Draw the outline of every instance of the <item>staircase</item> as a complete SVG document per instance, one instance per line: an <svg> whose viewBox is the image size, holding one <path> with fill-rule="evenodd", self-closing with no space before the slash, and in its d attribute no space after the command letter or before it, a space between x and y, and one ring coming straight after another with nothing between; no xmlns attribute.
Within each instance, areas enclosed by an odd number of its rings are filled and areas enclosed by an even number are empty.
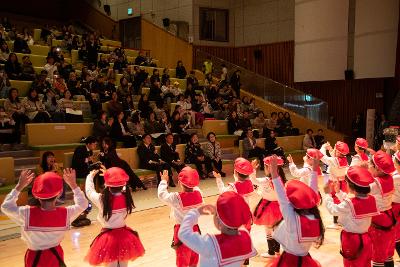
<svg viewBox="0 0 400 267"><path fill-rule="evenodd" d="M11 151L6 151L0 152L0 158L3 157L13 157L14 159L14 169L15 177L19 177L20 174L22 170L27 169L34 171L35 171L40 162L40 158L34 156L34 151L25 149L23 150Z"/></svg>

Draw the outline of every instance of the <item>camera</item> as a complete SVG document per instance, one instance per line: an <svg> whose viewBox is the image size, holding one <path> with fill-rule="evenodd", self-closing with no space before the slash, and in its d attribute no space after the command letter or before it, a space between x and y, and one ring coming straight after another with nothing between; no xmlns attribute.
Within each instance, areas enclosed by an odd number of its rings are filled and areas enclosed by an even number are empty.
<svg viewBox="0 0 400 267"><path fill-rule="evenodd" d="M101 168L102 163L100 161L90 164L88 168L89 172L93 170L100 170Z"/></svg>

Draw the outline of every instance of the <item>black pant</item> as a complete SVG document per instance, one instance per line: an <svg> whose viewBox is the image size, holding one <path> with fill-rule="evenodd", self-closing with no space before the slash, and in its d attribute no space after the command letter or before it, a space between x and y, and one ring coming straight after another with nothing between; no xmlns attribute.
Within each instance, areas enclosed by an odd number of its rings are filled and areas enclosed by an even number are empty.
<svg viewBox="0 0 400 267"><path fill-rule="evenodd" d="M264 163L263 165L263 160L265 156L268 153L265 150L259 147L255 147L255 148L249 151L249 155L248 156L249 158L256 157L259 159L260 164L260 168L263 169Z"/></svg>
<svg viewBox="0 0 400 267"><path fill-rule="evenodd" d="M267 150L267 155L272 155L274 154L280 157L285 160L285 156L284 151L281 147L278 147L272 150Z"/></svg>
<svg viewBox="0 0 400 267"><path fill-rule="evenodd" d="M145 187L143 183L140 179L133 171L127 162L123 160L120 160L122 161L118 164L120 165L119 167L121 168L128 174L129 178L129 183L130 187L134 190L137 188L143 188Z"/></svg>
<svg viewBox="0 0 400 267"><path fill-rule="evenodd" d="M171 167L171 168L175 169L178 174L186 165L182 162L181 164L178 164L174 162L168 162L168 163Z"/></svg>
<svg viewBox="0 0 400 267"><path fill-rule="evenodd" d="M215 169L219 172L223 171L222 170L222 160L220 159L219 161L213 160L212 159L212 163Z"/></svg>
<svg viewBox="0 0 400 267"><path fill-rule="evenodd" d="M29 122L29 118L24 114L22 113L14 112L12 115L12 117L15 122L15 133L17 138L17 142L20 143L21 139L21 131L25 130L24 129L24 125Z"/></svg>
<svg viewBox="0 0 400 267"><path fill-rule="evenodd" d="M37 123L46 123L50 122L50 118L48 114L49 113L43 112L38 112L32 121L32 122Z"/></svg>
<svg viewBox="0 0 400 267"><path fill-rule="evenodd" d="M144 165L144 169L153 170L155 171L157 176L157 180L158 184L160 183L161 179L161 174L164 170L168 170L169 180L172 181L172 171L170 165L167 163L148 163Z"/></svg>
<svg viewBox="0 0 400 267"><path fill-rule="evenodd" d="M212 168L211 159L208 157L204 156L204 160L202 161L200 160L196 157L193 163L194 164L195 164L197 170L200 176L201 176L205 175L203 171L203 169L202 165L204 164L206 170L206 174L207 174L211 173L213 169Z"/></svg>
<svg viewBox="0 0 400 267"><path fill-rule="evenodd" d="M117 141L123 142L123 146L126 148L132 148L137 146L136 139L134 136L128 135L127 135L117 138Z"/></svg>

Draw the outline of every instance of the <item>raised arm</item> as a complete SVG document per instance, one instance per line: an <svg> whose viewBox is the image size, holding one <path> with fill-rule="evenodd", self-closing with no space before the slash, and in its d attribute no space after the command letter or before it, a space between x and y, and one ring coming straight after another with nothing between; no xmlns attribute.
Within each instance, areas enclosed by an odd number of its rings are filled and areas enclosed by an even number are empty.
<svg viewBox="0 0 400 267"><path fill-rule="evenodd" d="M168 189L168 179L169 181L168 171L166 170L164 170L161 176L161 181L158 187L158 198L162 201L168 204L173 205L178 202L178 200L175 193L169 193L167 187Z"/></svg>
<svg viewBox="0 0 400 267"><path fill-rule="evenodd" d="M99 173L99 171L98 170L94 170L90 172L86 179L85 185L85 189L87 197L98 207L101 206L101 194L97 193L95 189L95 186L93 180L97 173Z"/></svg>
<svg viewBox="0 0 400 267"><path fill-rule="evenodd" d="M71 222L77 218L88 206L88 201L85 196L81 189L78 186L76 182L76 177L75 170L71 169L64 169L63 174L64 181L67 183L72 190L74 194L74 205L68 206L68 208L67 206L70 223Z"/></svg>

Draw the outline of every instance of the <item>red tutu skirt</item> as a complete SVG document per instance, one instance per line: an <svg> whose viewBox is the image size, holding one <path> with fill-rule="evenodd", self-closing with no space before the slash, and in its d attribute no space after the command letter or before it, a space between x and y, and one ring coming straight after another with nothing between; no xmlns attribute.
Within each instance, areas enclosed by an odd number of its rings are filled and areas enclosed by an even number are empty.
<svg viewBox="0 0 400 267"><path fill-rule="evenodd" d="M60 260L64 261L64 255L63 250L59 244L58 246L54 247L54 252L51 251L51 249L42 250L40 255L39 260L37 263L37 267L50 267L59 266L60 264L59 260L60 258ZM28 267L32 267L35 260L35 258L38 254L40 252L28 249L26 252L25 257L25 266ZM59 256L59 259L58 259L56 255L54 254L55 252Z"/></svg>
<svg viewBox="0 0 400 267"><path fill-rule="evenodd" d="M279 256L281 257L277 258L269 264L265 265L268 267L295 267L299 266L306 267L320 267L321 265L308 254L309 255L303 256L298 256L285 252L284 252Z"/></svg>
<svg viewBox="0 0 400 267"><path fill-rule="evenodd" d="M102 229L102 231L95 239L92 243L90 247L89 251L85 258L91 265L100 265L105 263L109 263L117 261L124 262L128 261L132 261L139 257L143 256L145 251L137 233L128 227L121 227L123 228L111 229Z"/></svg>
<svg viewBox="0 0 400 267"><path fill-rule="evenodd" d="M277 225L283 218L280 209L278 201L270 201L262 198L256 207L253 214L253 222L257 225L264 225L270 228L271 228Z"/></svg>
<svg viewBox="0 0 400 267"><path fill-rule="evenodd" d="M393 202L392 204L392 208L394 215L397 220L397 222L395 228L396 236L395 234L396 240L395 238L396 242L400 241L400 224L399 220L400 216L400 203L397 203Z"/></svg>

